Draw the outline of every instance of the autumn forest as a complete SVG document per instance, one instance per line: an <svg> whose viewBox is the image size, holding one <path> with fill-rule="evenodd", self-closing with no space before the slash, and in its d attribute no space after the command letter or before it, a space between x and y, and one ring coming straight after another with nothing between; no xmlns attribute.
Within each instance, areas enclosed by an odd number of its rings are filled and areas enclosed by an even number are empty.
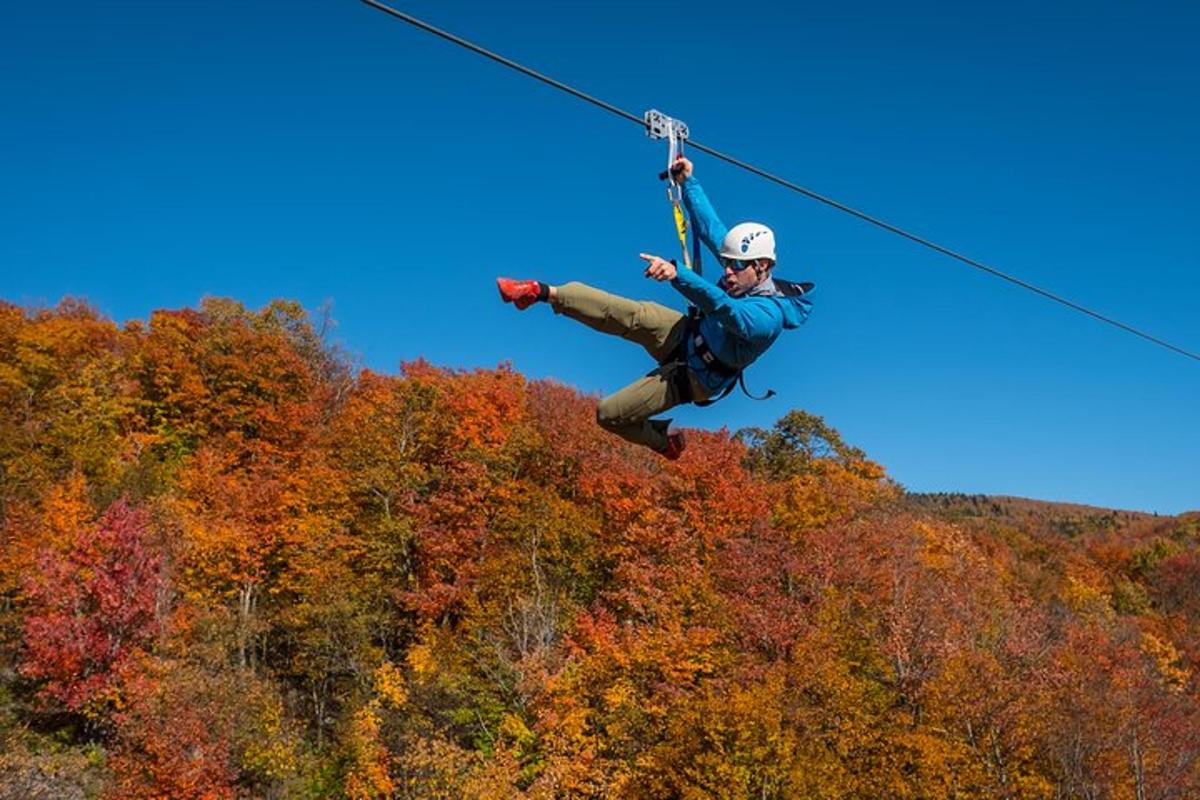
<svg viewBox="0 0 1200 800"><path fill-rule="evenodd" d="M1187 800L1200 794L1200 513L1169 517L998 497L911 494L820 417L783 407L773 428L693 433L679 462L624 444L595 425L595 398L554 382L530 381L510 368L459 370L408 362L394 375L362 369L325 339L323 323L288 301L251 311L233 300L212 299L119 326L80 301L33 309L0 302L0 800L311 798L905 799Z"/></svg>

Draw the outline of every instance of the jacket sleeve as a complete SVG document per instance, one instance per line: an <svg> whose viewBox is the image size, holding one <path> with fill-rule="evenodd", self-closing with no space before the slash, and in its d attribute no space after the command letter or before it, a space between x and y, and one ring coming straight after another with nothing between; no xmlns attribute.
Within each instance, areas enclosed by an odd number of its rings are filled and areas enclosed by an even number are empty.
<svg viewBox="0 0 1200 800"><path fill-rule="evenodd" d="M680 269L672 283L675 288L706 315L715 320L728 334L747 341L761 337L767 337L777 334L783 323L782 314L773 303L755 298L733 298L716 285L689 270Z"/></svg>
<svg viewBox="0 0 1200 800"><path fill-rule="evenodd" d="M691 218L694 230L715 257L719 258L721 245L728 231L727 226L722 222L696 178L689 176L682 184L683 200Z"/></svg>

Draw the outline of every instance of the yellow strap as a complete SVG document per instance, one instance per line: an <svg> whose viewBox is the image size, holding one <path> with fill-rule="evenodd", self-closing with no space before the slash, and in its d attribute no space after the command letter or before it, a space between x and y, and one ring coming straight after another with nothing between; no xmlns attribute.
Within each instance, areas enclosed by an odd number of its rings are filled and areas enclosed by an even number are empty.
<svg viewBox="0 0 1200 800"><path fill-rule="evenodd" d="M692 269L691 261L687 243L687 234L688 226L686 217L678 201L669 188L668 195L672 204L676 229L681 246L684 266L689 269Z"/></svg>

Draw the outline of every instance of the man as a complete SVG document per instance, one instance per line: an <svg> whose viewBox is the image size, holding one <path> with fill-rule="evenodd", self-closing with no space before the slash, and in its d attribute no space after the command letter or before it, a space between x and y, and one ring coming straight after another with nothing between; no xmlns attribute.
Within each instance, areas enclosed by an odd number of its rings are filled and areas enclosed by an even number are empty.
<svg viewBox="0 0 1200 800"><path fill-rule="evenodd" d="M651 373L598 402L597 421L602 427L634 443L645 445L672 460L678 459L686 444L682 432L669 430L670 421L651 417L684 402L707 404L723 397L736 383L742 371L767 350L784 329L796 328L806 320L812 304L804 296L812 284L799 285L771 277L776 260L774 234L766 226L748 221L729 229L721 222L694 176L692 162L681 157L672 168L696 233L718 259L724 272L717 284L657 256L642 253L646 277L668 282L693 305L699 314L686 315L656 303L630 300L575 282L553 287L534 280L496 279L502 299L523 310L540 301L549 303L556 313L566 315L602 333L616 335L641 345L659 365Z"/></svg>

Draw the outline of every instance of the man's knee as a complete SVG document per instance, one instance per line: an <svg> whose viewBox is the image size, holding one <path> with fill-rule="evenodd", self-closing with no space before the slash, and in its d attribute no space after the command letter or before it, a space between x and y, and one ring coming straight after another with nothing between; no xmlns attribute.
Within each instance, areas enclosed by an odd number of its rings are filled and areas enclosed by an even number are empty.
<svg viewBox="0 0 1200 800"><path fill-rule="evenodd" d="M600 400L596 408L596 420L599 425L609 431L613 431L629 424L630 420L623 414L619 404L613 400L613 395Z"/></svg>

